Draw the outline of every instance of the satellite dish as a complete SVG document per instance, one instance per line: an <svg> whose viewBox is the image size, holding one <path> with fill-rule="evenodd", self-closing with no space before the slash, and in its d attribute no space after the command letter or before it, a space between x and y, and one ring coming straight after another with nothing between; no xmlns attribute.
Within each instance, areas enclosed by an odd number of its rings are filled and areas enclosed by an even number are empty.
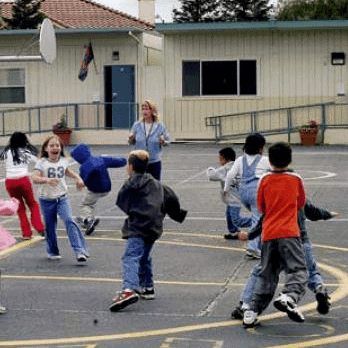
<svg viewBox="0 0 348 348"><path fill-rule="evenodd" d="M51 64L53 63L56 57L56 38L54 29L52 24L50 20L46 18L42 23L40 33L40 53L43 59L46 63Z"/></svg>
<svg viewBox="0 0 348 348"><path fill-rule="evenodd" d="M15 56L0 56L0 62L16 62L25 61L29 62L34 61L44 61L49 64L53 63L56 57L56 41L55 32L53 26L51 22L48 18L45 18L41 25L40 34L40 38L38 42L40 47L40 56L23 56L19 55Z"/></svg>

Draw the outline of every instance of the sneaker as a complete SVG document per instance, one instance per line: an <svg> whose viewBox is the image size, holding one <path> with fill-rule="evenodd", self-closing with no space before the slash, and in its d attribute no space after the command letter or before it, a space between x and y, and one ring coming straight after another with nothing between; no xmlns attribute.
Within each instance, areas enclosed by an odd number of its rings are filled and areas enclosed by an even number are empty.
<svg viewBox="0 0 348 348"><path fill-rule="evenodd" d="M258 314L255 312L251 310L247 310L244 312L243 319L243 324L245 328L251 328L259 324L258 317L257 319Z"/></svg>
<svg viewBox="0 0 348 348"><path fill-rule="evenodd" d="M22 239L25 240L31 240L32 238L32 236L23 236Z"/></svg>
<svg viewBox="0 0 348 348"><path fill-rule="evenodd" d="M5 308L4 306L0 304L0 314L3 314L7 312L6 306Z"/></svg>
<svg viewBox="0 0 348 348"><path fill-rule="evenodd" d="M242 320L244 315L244 310L242 308L242 302L240 302L238 306L237 305L233 311L232 310L231 317L233 319Z"/></svg>
<svg viewBox="0 0 348 348"><path fill-rule="evenodd" d="M125 307L138 301L139 300L139 296L135 291L128 289L121 291L113 300L112 303L109 307L110 311L115 312L125 308Z"/></svg>
<svg viewBox="0 0 348 348"><path fill-rule="evenodd" d="M229 240L237 240L238 238L238 232L234 232L236 233L229 233L224 235L224 239Z"/></svg>
<svg viewBox="0 0 348 348"><path fill-rule="evenodd" d="M38 233L41 237L45 237L45 230L41 231L38 231Z"/></svg>
<svg viewBox="0 0 348 348"><path fill-rule="evenodd" d="M261 259L261 252L258 250L247 250L246 253L246 257L249 259Z"/></svg>
<svg viewBox="0 0 348 348"><path fill-rule="evenodd" d="M49 260L59 260L63 257L60 255L53 255L49 254L48 257Z"/></svg>
<svg viewBox="0 0 348 348"><path fill-rule="evenodd" d="M82 254L77 254L77 255L76 257L78 262L86 262L87 260L87 259L86 255Z"/></svg>
<svg viewBox="0 0 348 348"><path fill-rule="evenodd" d="M98 224L100 220L98 219L90 219L92 220L88 220L86 229L85 233L86 235L90 235L94 232L95 228Z"/></svg>
<svg viewBox="0 0 348 348"><path fill-rule="evenodd" d="M302 313L298 310L297 306L294 301L291 297L285 294L281 293L277 299L273 302L274 307L280 311L285 312L287 313L288 317L292 320L296 322L304 322L305 319Z"/></svg>
<svg viewBox="0 0 348 348"><path fill-rule="evenodd" d="M87 219L83 219L82 217L76 217L76 222L84 229L88 228L87 227Z"/></svg>
<svg viewBox="0 0 348 348"><path fill-rule="evenodd" d="M324 285L321 284L316 288L315 293L316 299L318 304L317 307L317 311L321 314L327 314L329 311L331 304L329 300L330 300L330 296L328 294L327 290Z"/></svg>
<svg viewBox="0 0 348 348"><path fill-rule="evenodd" d="M142 292L140 293L140 297L143 299L147 300L151 300L155 299L155 292L153 287L147 287L149 288L144 288Z"/></svg>

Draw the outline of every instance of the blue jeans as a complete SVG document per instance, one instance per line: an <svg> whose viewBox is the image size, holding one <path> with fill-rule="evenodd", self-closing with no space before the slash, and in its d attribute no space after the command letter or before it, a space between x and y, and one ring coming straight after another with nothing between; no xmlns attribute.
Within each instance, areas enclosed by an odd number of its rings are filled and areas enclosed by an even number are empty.
<svg viewBox="0 0 348 348"><path fill-rule="evenodd" d="M122 290L129 289L138 291L142 288L149 288L153 286L152 259L150 255L154 242L145 242L142 238L136 237L131 237L126 240L126 245L124 254L122 258L123 272L123 283Z"/></svg>
<svg viewBox="0 0 348 348"><path fill-rule="evenodd" d="M249 217L244 217L240 215L240 213L241 207L237 206L227 206L226 211L227 226L230 233L234 233L239 231L240 228L245 227L250 227L251 225L251 218Z"/></svg>
<svg viewBox="0 0 348 348"><path fill-rule="evenodd" d="M70 244L75 254L80 254L89 255L85 239L81 231L78 226L74 221L72 215L72 211L69 200L67 196L64 196L54 200L48 200L40 198L40 204L46 227L46 233L47 251L49 255L60 255L57 240L57 217L59 216L64 222Z"/></svg>
<svg viewBox="0 0 348 348"><path fill-rule="evenodd" d="M310 240L306 240L303 244L304 252L308 273L308 283L307 285L309 289L314 292L319 285L323 284L323 280L319 270L314 259ZM245 285L240 301L247 304L251 302L256 283L258 278L261 267L261 261L256 264L251 273Z"/></svg>
<svg viewBox="0 0 348 348"><path fill-rule="evenodd" d="M256 196L257 194L257 180L249 185L244 185L240 187L240 198L241 202L247 209L251 211L251 225L250 229L256 226L257 222L261 218L261 214L257 208ZM261 251L260 237L255 238L255 239L248 241L247 250L252 251Z"/></svg>

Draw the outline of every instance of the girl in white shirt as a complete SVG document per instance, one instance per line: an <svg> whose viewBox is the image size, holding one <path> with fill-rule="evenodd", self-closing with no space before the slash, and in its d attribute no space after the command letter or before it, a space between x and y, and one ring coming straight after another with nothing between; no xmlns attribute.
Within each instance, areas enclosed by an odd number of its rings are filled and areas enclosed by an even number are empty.
<svg viewBox="0 0 348 348"><path fill-rule="evenodd" d="M0 155L0 159L5 161L6 172L5 185L7 191L10 196L18 199L19 205L17 213L19 218L21 229L23 239L32 239L32 225L42 237L44 235L45 227L43 223L39 205L35 197L31 180L29 176L28 167L31 162L36 163L37 159L37 149L32 145L30 143L25 134L21 132L14 132L11 136L8 144ZM26 204L28 207L31 214L30 223L26 213Z"/></svg>
<svg viewBox="0 0 348 348"><path fill-rule="evenodd" d="M79 227L73 219L70 201L67 195L68 189L65 179L65 175L75 179L77 189L83 189L84 183L80 176L68 168L69 164L69 160L64 156L63 145L60 139L55 135L51 135L45 141L42 146L40 159L36 165L33 174L33 181L37 184L41 184L39 191L39 199L46 225L46 236L48 259L53 260L59 260L61 257L57 239L57 217L59 216L63 221L65 225L69 241L78 262L85 262L89 256L85 239Z"/></svg>

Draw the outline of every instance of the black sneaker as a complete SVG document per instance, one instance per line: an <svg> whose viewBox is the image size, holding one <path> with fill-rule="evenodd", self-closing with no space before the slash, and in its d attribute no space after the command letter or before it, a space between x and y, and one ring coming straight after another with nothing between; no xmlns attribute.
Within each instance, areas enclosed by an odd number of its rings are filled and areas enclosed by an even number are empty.
<svg viewBox="0 0 348 348"><path fill-rule="evenodd" d="M229 240L237 240L238 238L238 232L234 232L236 233L229 233L224 235L224 239Z"/></svg>
<svg viewBox="0 0 348 348"><path fill-rule="evenodd" d="M298 310L297 306L292 298L286 294L281 293L277 299L273 302L274 307L280 311L285 312L286 312L289 318L290 319L296 322L304 322L305 319L302 313Z"/></svg>
<svg viewBox="0 0 348 348"><path fill-rule="evenodd" d="M331 305L330 301L330 297L328 294L327 290L324 285L319 285L316 289L315 291L317 303L317 309L318 313L323 314L325 314L324 315L328 313Z"/></svg>
<svg viewBox="0 0 348 348"><path fill-rule="evenodd" d="M151 300L155 299L155 292L153 287L149 288L145 288L144 287L143 292L140 293L140 297L143 299L147 300Z"/></svg>
<svg viewBox="0 0 348 348"><path fill-rule="evenodd" d="M92 219L87 222L87 225L85 233L86 235L90 235L94 232L95 228L98 224L100 220L98 219Z"/></svg>
<svg viewBox="0 0 348 348"><path fill-rule="evenodd" d="M232 310L231 317L233 319L242 320L244 315L244 312L242 308L242 304L241 302L238 306L237 305L233 311Z"/></svg>

